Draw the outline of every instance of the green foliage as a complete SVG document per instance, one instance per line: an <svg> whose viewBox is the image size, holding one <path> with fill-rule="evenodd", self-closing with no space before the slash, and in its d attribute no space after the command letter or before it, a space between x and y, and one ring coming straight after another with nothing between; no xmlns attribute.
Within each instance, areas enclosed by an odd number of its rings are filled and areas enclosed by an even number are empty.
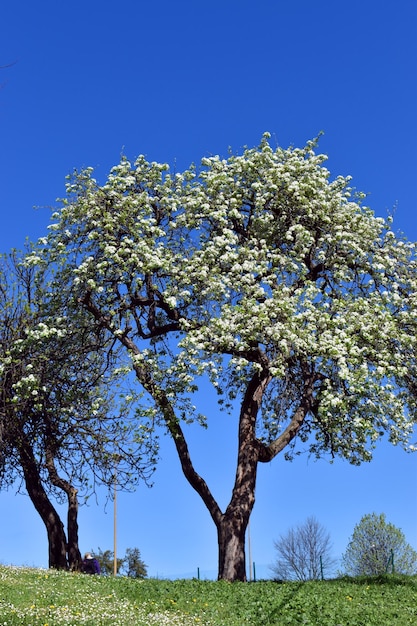
<svg viewBox="0 0 417 626"><path fill-rule="evenodd" d="M126 577L94 577L55 571L0 567L0 583L1 587L0 608L2 623L8 626L63 626L67 624L79 626L191 626L316 626L413 626L417 621L417 578L394 575L375 578L343 579L328 581L293 582L278 584L271 581L252 583L235 583L188 580L138 580Z"/></svg>
<svg viewBox="0 0 417 626"><path fill-rule="evenodd" d="M140 552L138 548L128 548L126 551L125 556L123 560L123 569L128 577L137 578L145 578L147 575L147 567L141 558Z"/></svg>
<svg viewBox="0 0 417 626"><path fill-rule="evenodd" d="M99 547L97 551L92 552L97 559L100 565L100 570L102 575L114 575L114 552L110 550L103 550ZM117 557L116 570L118 574L123 564L123 559Z"/></svg>
<svg viewBox="0 0 417 626"><path fill-rule="evenodd" d="M342 560L344 569L347 574L355 576L366 575L380 575L390 571L408 575L417 574L417 552L407 543L403 532L391 523L387 522L384 514L378 515L374 513L364 516L355 527L353 534Z"/></svg>
<svg viewBox="0 0 417 626"><path fill-rule="evenodd" d="M140 551L138 548L127 548L123 558L117 558L116 570L119 575L121 573L129 577L136 578L145 578L147 575L147 567L141 558ZM100 564L101 574L106 575L114 575L114 552L110 550L102 550L99 547L98 550L93 552Z"/></svg>

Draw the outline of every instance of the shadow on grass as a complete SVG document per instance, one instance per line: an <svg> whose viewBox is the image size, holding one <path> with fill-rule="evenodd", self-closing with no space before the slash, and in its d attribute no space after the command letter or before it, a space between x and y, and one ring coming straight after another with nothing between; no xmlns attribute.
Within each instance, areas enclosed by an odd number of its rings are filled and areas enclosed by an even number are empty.
<svg viewBox="0 0 417 626"><path fill-rule="evenodd" d="M275 620L282 615L284 608L291 604L299 593L301 589L306 584L302 581L298 582L291 581L290 583L286 583L283 581L274 581L277 586L280 586L281 596L280 600L276 606L269 612L268 617L268 623L277 623Z"/></svg>

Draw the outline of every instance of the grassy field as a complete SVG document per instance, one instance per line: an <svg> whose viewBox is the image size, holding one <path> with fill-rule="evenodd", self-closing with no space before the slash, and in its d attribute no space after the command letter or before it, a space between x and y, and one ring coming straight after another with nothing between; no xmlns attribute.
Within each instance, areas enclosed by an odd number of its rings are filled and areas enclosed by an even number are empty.
<svg viewBox="0 0 417 626"><path fill-rule="evenodd" d="M341 626L401 626L417 624L417 577L404 577L393 575L375 579L342 579L318 582L280 584L269 581L250 583L236 583L190 580L175 581L148 579L142 581L125 578L108 578L43 570L0 566L0 626L59 626L63 625L114 626L265 626L280 625Z"/></svg>

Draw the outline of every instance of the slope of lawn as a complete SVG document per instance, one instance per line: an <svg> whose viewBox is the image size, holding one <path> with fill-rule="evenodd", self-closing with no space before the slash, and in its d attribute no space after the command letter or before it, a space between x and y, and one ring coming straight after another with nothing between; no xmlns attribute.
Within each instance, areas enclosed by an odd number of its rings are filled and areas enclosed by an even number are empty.
<svg viewBox="0 0 417 626"><path fill-rule="evenodd" d="M301 583L277 583L270 581L231 584L221 581L178 580L174 581L151 579L139 580L86 575L37 569L0 566L0 626L59 626L63 625L114 626L261 626L284 625L339 626L401 626L417 624L417 577L405 577L393 575L377 578L349 579Z"/></svg>

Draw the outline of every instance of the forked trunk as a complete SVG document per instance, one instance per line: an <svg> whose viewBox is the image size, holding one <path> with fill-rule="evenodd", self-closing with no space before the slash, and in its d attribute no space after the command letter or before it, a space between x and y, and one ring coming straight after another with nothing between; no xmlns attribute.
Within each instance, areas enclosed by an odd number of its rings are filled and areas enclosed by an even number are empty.
<svg viewBox="0 0 417 626"><path fill-rule="evenodd" d="M231 500L225 512L216 523L218 538L219 561L218 572L218 579L223 579L231 582L236 581L246 581L245 539L246 531L255 501L255 491L257 471L257 451L250 445L240 447L236 478Z"/></svg>
<svg viewBox="0 0 417 626"><path fill-rule="evenodd" d="M256 373L248 386L242 404L239 422L238 456L235 481L232 496L226 511L222 513L206 483L193 467L186 442L180 425L165 395L158 389L161 407L164 411L166 423L173 438L185 477L202 499L210 513L217 529L219 558L218 578L231 581L246 581L245 546L245 533L254 504L257 468L261 446L255 435L256 418L264 390L269 382L269 376L265 373ZM150 386L149 391L156 395L154 387Z"/></svg>
<svg viewBox="0 0 417 626"><path fill-rule="evenodd" d="M249 384L242 402L239 424L238 453L235 482L231 500L225 513L215 522L218 534L219 558L219 565L218 578L230 581L246 581L245 536L250 516L255 502L255 491L260 445L256 438L255 429L256 419L263 394L269 380L268 376L264 374L256 374Z"/></svg>
<svg viewBox="0 0 417 626"><path fill-rule="evenodd" d="M68 542L67 544L68 564L70 571L78 571L81 566L81 556L79 548L78 535L78 502L77 489L68 481L59 476L55 466L53 452L51 448L47 448L46 453L46 463L50 479L53 485L64 491L67 497L68 506L67 523Z"/></svg>
<svg viewBox="0 0 417 626"><path fill-rule="evenodd" d="M225 513L222 513L208 486L204 480L195 470L191 460L187 443L179 421L176 416L172 404L163 389L157 385L150 375L149 370L138 363L135 367L135 374L143 386L156 402L163 413L166 425L173 439L185 478L200 496L209 511L217 529L219 558L218 578L233 581L246 581L245 546L245 533L254 504L257 468L263 446L256 436L256 421L264 392L272 378L267 368L254 374L248 385L242 401L238 429L238 455L235 480L232 497ZM134 354L139 354L139 350L129 338L124 336L121 342ZM85 303L90 311L101 321L100 313L86 296ZM262 353L258 357L262 362Z"/></svg>
<svg viewBox="0 0 417 626"><path fill-rule="evenodd" d="M21 464L24 474L26 488L30 498L46 527L48 542L48 564L49 568L62 569L67 569L67 564L66 549L67 545L64 527L59 515L50 501L43 487L39 474L38 468L31 448L22 441L19 449Z"/></svg>

